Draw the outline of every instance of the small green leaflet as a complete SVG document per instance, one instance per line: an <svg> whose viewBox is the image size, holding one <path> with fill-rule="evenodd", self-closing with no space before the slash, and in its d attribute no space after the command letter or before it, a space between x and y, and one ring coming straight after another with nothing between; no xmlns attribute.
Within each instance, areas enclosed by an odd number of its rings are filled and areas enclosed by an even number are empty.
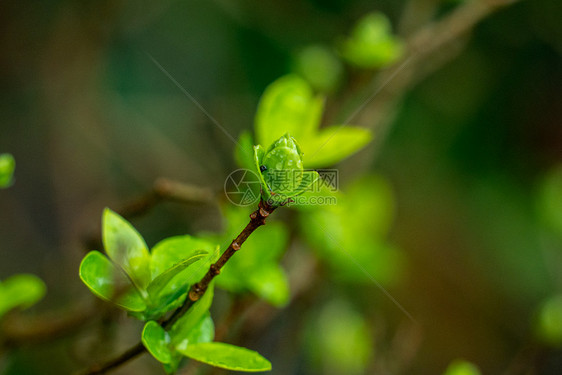
<svg viewBox="0 0 562 375"><path fill-rule="evenodd" d="M0 318L9 311L15 308L27 308L33 305L43 297L46 291L46 287L43 281L34 275L28 274L19 274L10 277L0 283Z"/></svg>
<svg viewBox="0 0 562 375"><path fill-rule="evenodd" d="M183 355L176 351L176 347L173 342L170 334L163 329L156 321L148 321L145 325L142 334L142 340L143 344L152 355L156 359L165 365L170 365L165 367L169 369L177 365L179 360ZM189 332L183 341L191 345L200 343L211 342L214 337L214 325L209 313L207 312L200 320Z"/></svg>
<svg viewBox="0 0 562 375"><path fill-rule="evenodd" d="M0 188L5 188L9 187L12 183L13 174L15 169L15 159L11 154L5 153L0 155Z"/></svg>
<svg viewBox="0 0 562 375"><path fill-rule="evenodd" d="M158 243L150 254L143 238L129 222L109 209L105 209L102 222L103 240L109 258L97 251L92 251L85 256L80 266L80 278L93 293L104 300L110 301L129 311L131 315L142 320L158 319L168 311L178 307L183 301L190 286L204 274L208 268L208 264L202 264L198 267L186 269L195 262L205 259L205 263L210 262L215 255L216 246L208 241L195 238L187 235L168 238Z"/></svg>
<svg viewBox="0 0 562 375"><path fill-rule="evenodd" d="M342 57L350 64L363 69L374 69L383 67L392 64L402 55L404 50L403 43L396 37L392 33L390 21L383 13L377 12L373 12L365 16L359 20L352 31L350 36L341 42L339 50Z"/></svg>
<svg viewBox="0 0 562 375"><path fill-rule="evenodd" d="M139 312L145 310L147 306L142 297L122 270L117 267L104 255L97 251L91 251L85 256L80 265L79 276L86 286L97 296L107 301L110 301L127 310Z"/></svg>
<svg viewBox="0 0 562 375"><path fill-rule="evenodd" d="M310 86L305 80L295 75L287 75L278 79L267 87L259 103L255 119L255 127L256 143L261 145L267 149L274 142L286 133L290 133L298 142L303 155L304 167L309 169L330 166L348 157L362 148L371 140L372 136L369 130L344 124L338 126L320 127L324 108L324 98L319 95L314 95ZM261 161L265 150L263 149L255 156Z"/></svg>
<svg viewBox="0 0 562 375"><path fill-rule="evenodd" d="M207 255L207 252L203 251L198 251L193 255L185 260L173 266L156 277L153 281L150 282L147 288L148 293L157 306L159 303L161 298L166 296L161 295L172 280L172 279L189 266ZM176 288L172 288L171 292L173 292Z"/></svg>
<svg viewBox="0 0 562 375"><path fill-rule="evenodd" d="M163 363L167 364L172 361L172 354L169 347L171 340L170 336L156 321L148 321L145 325L142 334L142 340L143 344L154 358Z"/></svg>
<svg viewBox="0 0 562 375"><path fill-rule="evenodd" d="M157 243L151 250L151 257L150 270L153 279L167 270L181 262L194 256L201 254L201 250L207 252L209 255L200 261L187 272L181 273L181 278L185 284L193 284L201 279L207 271L210 264L218 259L219 254L217 245L209 241L187 235L175 236L167 238Z"/></svg>
<svg viewBox="0 0 562 375"><path fill-rule="evenodd" d="M187 346L186 348L179 351L186 356L193 359L213 366L235 371L253 372L270 371L272 367L270 362L258 353L251 350L224 343L215 342L203 343Z"/></svg>
<svg viewBox="0 0 562 375"><path fill-rule="evenodd" d="M150 256L147 245L142 237L132 225L120 216L108 208L103 211L102 226L102 237L105 251L113 262L123 268L131 278L133 282L140 290L144 290L150 281Z"/></svg>
<svg viewBox="0 0 562 375"><path fill-rule="evenodd" d="M214 282L212 282L204 294L171 328L170 333L174 345L178 347L184 346L190 344L186 340L196 325L200 322L202 318L208 311L212 303L214 292Z"/></svg>

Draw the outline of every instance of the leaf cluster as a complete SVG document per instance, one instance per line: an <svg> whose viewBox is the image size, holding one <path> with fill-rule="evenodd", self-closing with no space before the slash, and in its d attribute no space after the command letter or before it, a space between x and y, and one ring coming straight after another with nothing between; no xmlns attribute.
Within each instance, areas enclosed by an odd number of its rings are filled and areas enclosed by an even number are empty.
<svg viewBox="0 0 562 375"><path fill-rule="evenodd" d="M158 243L149 251L145 241L135 228L123 218L109 209L104 209L102 223L102 238L107 257L99 251L91 251L82 260L79 273L82 281L94 294L103 299L112 302L133 316L146 322L142 335L142 342L147 349L157 360L161 362L168 373L175 373L184 356L215 366L242 371L262 371L271 369L270 363L256 352L222 343L213 343L214 327L209 311L213 298L213 290L212 285L198 301L168 329L163 328L158 321L168 313L178 308L185 300L190 287L204 276L210 264L218 258L218 247L210 241L185 235L167 238Z"/></svg>

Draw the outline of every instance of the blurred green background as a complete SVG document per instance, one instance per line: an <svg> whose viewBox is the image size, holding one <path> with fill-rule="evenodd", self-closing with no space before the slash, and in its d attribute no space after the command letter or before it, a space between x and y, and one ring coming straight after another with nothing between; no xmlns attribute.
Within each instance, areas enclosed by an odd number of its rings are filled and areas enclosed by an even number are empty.
<svg viewBox="0 0 562 375"><path fill-rule="evenodd" d="M288 252L282 261L288 274L314 284L280 312L261 305L244 313L251 317L274 316L262 325L233 324L231 341L260 351L273 362L273 374L440 374L458 357L474 362L484 374L560 374L562 369L560 302L545 324L539 306L562 291L562 6L558 0L539 0L514 3L478 23L445 65L434 61L422 79L403 93L388 114L388 132L374 128L375 142L339 166L341 187L355 200L369 199L369 192L355 199L352 192L364 189L361 178L380 179L370 198L383 196L389 207L388 228L380 231L395 255L382 257L374 276L416 321L412 322L373 282L342 281L324 260L312 270L299 268L302 259L322 258L321 232L292 211L275 214L292 228ZM102 207L118 208L147 192L159 176L222 192L225 177L236 168L233 142L151 61L152 56L234 138L252 127L257 102L267 85L293 68L295 54L312 43L334 46L364 14L377 10L388 16L396 33L405 40L427 23L445 17L468 1L413 0L409 1L164 1L2 1L0 9L0 153L9 152L16 158L15 185L0 192L0 279L22 272L38 274L47 284L48 296L28 314L63 311L78 302L94 300L77 277L78 265L86 249L83 239L98 232ZM76 332L50 343L24 344L0 358L0 370L10 374L66 374L138 340L140 325L105 310ZM220 230L225 227L217 205L165 203L132 221L150 245L167 236ZM339 90L327 101L328 117L344 118L356 108L337 106L355 84L367 86L375 72L347 69ZM156 362L146 356L117 373L162 374ZM212 313L220 317L231 299L222 291ZM381 233L367 225L357 246ZM365 118L359 126L373 126Z"/></svg>

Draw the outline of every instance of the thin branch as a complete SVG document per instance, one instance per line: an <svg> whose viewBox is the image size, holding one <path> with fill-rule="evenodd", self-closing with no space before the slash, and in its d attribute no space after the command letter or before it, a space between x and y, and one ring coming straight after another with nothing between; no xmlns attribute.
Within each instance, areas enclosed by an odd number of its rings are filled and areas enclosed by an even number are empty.
<svg viewBox="0 0 562 375"><path fill-rule="evenodd" d="M239 235L235 238L217 261L211 265L208 271L200 281L192 286L183 305L174 311L172 315L161 323L162 327L166 329L171 327L175 323L203 296L212 280L219 274L222 268L228 261L241 247L246 240L256 229L265 224L265 219L276 209L262 201L259 204L258 209L251 214L249 222ZM142 343L138 343L121 355L103 364L94 366L82 374L86 375L104 374L118 367L144 353L146 350Z"/></svg>
<svg viewBox="0 0 562 375"><path fill-rule="evenodd" d="M184 183L164 178L159 178L154 183L151 190L145 195L127 205L120 210L120 214L126 218L130 218L142 215L159 203L165 200L174 201L182 203L213 203L215 200L215 195L210 189Z"/></svg>
<svg viewBox="0 0 562 375"><path fill-rule="evenodd" d="M121 366L121 365L143 353L147 351L141 341L119 356L103 364L98 366L94 365L84 374L92 375L105 374Z"/></svg>
<svg viewBox="0 0 562 375"><path fill-rule="evenodd" d="M258 209L250 215L250 221L244 229L232 242L216 263L212 265L207 273L200 282L193 285L189 293L189 298L194 301L196 301L203 295L212 279L219 274L221 269L232 256L239 250L241 246L252 233L260 226L265 225L265 221L270 214L275 210L275 207L269 205L263 201L260 201Z"/></svg>

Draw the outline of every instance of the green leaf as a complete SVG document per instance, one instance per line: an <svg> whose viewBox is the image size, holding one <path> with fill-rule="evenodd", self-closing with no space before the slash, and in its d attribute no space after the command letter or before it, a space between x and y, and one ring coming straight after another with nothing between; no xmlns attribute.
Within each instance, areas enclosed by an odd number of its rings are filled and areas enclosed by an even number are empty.
<svg viewBox="0 0 562 375"><path fill-rule="evenodd" d="M191 332L200 322L211 306L214 294L214 283L212 282L202 297L181 317L178 320L169 331L174 345L175 346L181 345L184 340L189 339Z"/></svg>
<svg viewBox="0 0 562 375"><path fill-rule="evenodd" d="M313 45L307 47L298 53L293 64L293 70L307 80L310 85L320 92L330 92L335 90L339 85L341 81L343 73L343 67L341 62L337 56L329 48L319 45Z"/></svg>
<svg viewBox="0 0 562 375"><path fill-rule="evenodd" d="M122 270L117 267L105 256L97 251L91 251L85 256L80 265L79 275L84 284L97 296L107 301L113 302L127 310L139 312L146 310L146 305L142 297L134 287Z"/></svg>
<svg viewBox="0 0 562 375"><path fill-rule="evenodd" d="M148 285L147 290L150 296L157 305L159 305L163 297L166 297L166 295L171 294L180 289L182 285L186 285L185 282L179 282L172 283L171 281L182 271L192 264L205 257L208 253L205 251L197 251L192 256L168 269L159 275Z"/></svg>
<svg viewBox="0 0 562 375"><path fill-rule="evenodd" d="M103 211L102 226L102 234L105 250L111 260L116 264L122 267L142 293L151 280L150 269L150 256L147 245L142 237L132 225L116 213L108 208Z"/></svg>
<svg viewBox="0 0 562 375"><path fill-rule="evenodd" d="M18 274L7 279L0 283L0 318L7 312L15 308L27 308L33 305L43 297L46 291L46 287L43 281L34 275L28 274Z"/></svg>
<svg viewBox="0 0 562 375"><path fill-rule="evenodd" d="M333 164L354 153L367 144L371 138L370 132L365 129L353 127L334 126L318 130L322 115L324 99L319 96L314 96L311 88L306 81L296 76L290 75L280 78L267 87L258 106L255 121L256 142L268 148L266 153L260 145L254 147L254 163L257 173L260 174L260 166L269 161L270 146L286 134L291 134L300 144L299 154L304 153L304 166L308 168L323 167ZM265 175L262 184L266 199L269 198L268 179ZM266 175L271 165L267 165Z"/></svg>
<svg viewBox="0 0 562 375"><path fill-rule="evenodd" d="M224 343L213 342L211 343L202 343L189 346L180 352L186 356L195 360L217 367L223 368L229 370L250 372L271 371L271 363L257 352L244 348L239 347Z"/></svg>
<svg viewBox="0 0 562 375"><path fill-rule="evenodd" d="M184 356L176 352L174 352L171 357L171 361L172 362L163 364L164 369L167 374L175 374L177 371L183 358L185 358Z"/></svg>
<svg viewBox="0 0 562 375"><path fill-rule="evenodd" d="M168 333L155 321L148 321L145 325L142 334L142 342L145 347L154 358L163 363L168 364L172 362L172 353L169 347L171 339Z"/></svg>
<svg viewBox="0 0 562 375"><path fill-rule="evenodd" d="M0 188L4 188L9 187L12 183L12 179L15 168L15 159L11 154L5 153L0 155Z"/></svg>
<svg viewBox="0 0 562 375"><path fill-rule="evenodd" d="M185 284L191 285L201 279L207 271L210 264L218 258L218 252L217 245L211 242L206 240L185 235L183 236L177 236L168 238L156 244L152 249L152 253L150 267L152 279L156 279L160 274L191 257L199 254L203 251L208 252L207 256L192 267L181 272L174 277L173 282L179 279Z"/></svg>
<svg viewBox="0 0 562 375"><path fill-rule="evenodd" d="M288 280L286 275L282 268L272 263L270 266L266 266L258 267L250 273L247 282L250 290L273 305L279 307L286 305L289 300L290 293Z"/></svg>
<svg viewBox="0 0 562 375"><path fill-rule="evenodd" d="M206 312L196 325L192 327L188 334L180 340L174 340L174 344L177 350L186 348L189 345L193 345L193 344L210 342L214 339L215 329L214 324L209 312Z"/></svg>
<svg viewBox="0 0 562 375"><path fill-rule="evenodd" d="M443 375L481 375L481 373L477 366L470 362L463 360L458 359L451 362L451 363L446 370Z"/></svg>
<svg viewBox="0 0 562 375"><path fill-rule="evenodd" d="M330 368L335 374L358 375L369 373L367 369L373 354L374 344L370 333L370 328L365 318L346 301L332 300L318 313L311 317L312 321L306 322L307 331L307 343L308 353L312 360L319 360L321 368Z"/></svg>
<svg viewBox="0 0 562 375"><path fill-rule="evenodd" d="M372 139L372 135L370 131L366 129L343 125L345 126L333 126L322 129L315 137L301 142L305 155L303 159L306 168L320 167L334 164L358 151L362 148Z"/></svg>
<svg viewBox="0 0 562 375"><path fill-rule="evenodd" d="M541 342L549 346L558 347L562 346L562 295L556 295L543 302L538 311L534 325L535 335L539 338Z"/></svg>
<svg viewBox="0 0 562 375"><path fill-rule="evenodd" d="M267 147L282 136L287 133L300 140L312 136L320 124L324 103L323 97L314 95L308 83L303 79L295 75L287 75L276 80L267 87L258 106L255 121L255 131L257 143Z"/></svg>
<svg viewBox="0 0 562 375"><path fill-rule="evenodd" d="M352 32L351 36L342 42L340 48L341 55L347 62L360 68L373 69L386 66L394 62L402 55L403 49L402 43L391 34L391 26L387 17L381 13L376 12L367 15L358 21Z"/></svg>

